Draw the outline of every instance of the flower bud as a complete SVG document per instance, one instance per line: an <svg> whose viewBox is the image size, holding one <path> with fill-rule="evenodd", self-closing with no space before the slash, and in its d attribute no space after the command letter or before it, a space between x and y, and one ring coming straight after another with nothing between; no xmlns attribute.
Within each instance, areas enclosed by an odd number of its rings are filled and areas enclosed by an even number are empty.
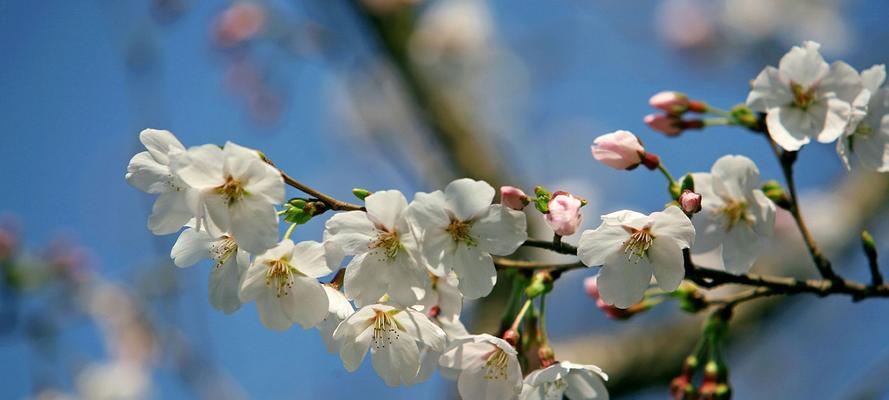
<svg viewBox="0 0 889 400"><path fill-rule="evenodd" d="M782 186L776 180L770 180L762 184L761 189L764 195L775 203L779 207L789 210L791 206L791 203Z"/></svg>
<svg viewBox="0 0 889 400"><path fill-rule="evenodd" d="M671 399L676 400L692 400L697 399L697 393L695 388L689 377L683 374L674 378L670 384Z"/></svg>
<svg viewBox="0 0 889 400"><path fill-rule="evenodd" d="M599 299L600 296L597 284L597 276L593 276L585 279L584 282L584 288L587 295L594 299Z"/></svg>
<svg viewBox="0 0 889 400"><path fill-rule="evenodd" d="M679 198L679 203L683 211L688 215L694 214L701 211L701 206L702 198L701 194L693 192L690 190L686 189Z"/></svg>
<svg viewBox="0 0 889 400"><path fill-rule="evenodd" d="M543 216L547 223L556 234L562 236L569 236L575 233L582 220L580 209L583 205L582 199L565 192L556 192L548 203L548 213Z"/></svg>
<svg viewBox="0 0 889 400"><path fill-rule="evenodd" d="M514 329L510 328L502 335L502 339L507 342L514 347L516 346L520 337L519 333Z"/></svg>
<svg viewBox="0 0 889 400"><path fill-rule="evenodd" d="M555 363L555 355L553 350L547 343L543 343L538 350L538 355L542 368L548 367Z"/></svg>
<svg viewBox="0 0 889 400"><path fill-rule="evenodd" d="M503 186L500 188L501 200L501 204L506 207L516 210L521 210L531 202L528 197L521 189L511 186Z"/></svg>
<svg viewBox="0 0 889 400"><path fill-rule="evenodd" d="M370 195L374 193L366 189L360 188L353 188L352 190L352 194L357 198L363 201Z"/></svg>
<svg viewBox="0 0 889 400"><path fill-rule="evenodd" d="M679 135L682 131L682 121L676 116L665 114L649 114L644 118L644 122L652 129L671 137Z"/></svg>
<svg viewBox="0 0 889 400"><path fill-rule="evenodd" d="M649 103L652 107L660 109L669 114L676 115L680 115L688 110L689 100L685 94L678 92L668 91L664 91L656 94L650 98Z"/></svg>
<svg viewBox="0 0 889 400"><path fill-rule="evenodd" d="M604 164L612 168L630 170L636 168L642 161L642 155L645 154L645 150L638 138L629 131L621 130L599 136L594 140L594 144L591 148L593 157Z"/></svg>

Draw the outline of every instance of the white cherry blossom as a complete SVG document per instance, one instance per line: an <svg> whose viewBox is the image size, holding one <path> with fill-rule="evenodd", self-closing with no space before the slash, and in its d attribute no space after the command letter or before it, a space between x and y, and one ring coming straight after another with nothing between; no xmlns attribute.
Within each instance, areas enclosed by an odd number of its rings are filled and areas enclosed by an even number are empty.
<svg viewBox="0 0 889 400"><path fill-rule="evenodd" d="M250 255L245 251L240 249L235 239L229 234L214 236L206 231L196 230L191 222L188 227L182 231L171 251L171 255L177 267L189 267L205 259L211 259L214 263L209 279L209 299L212 306L229 315L241 307L239 295L241 280L250 263Z"/></svg>
<svg viewBox="0 0 889 400"><path fill-rule="evenodd" d="M463 400L488 399L514 399L520 394L522 387L522 374L515 349L505 340L486 334L467 336L452 342L441 356L439 361L442 375L449 379L457 380L458 391Z"/></svg>
<svg viewBox="0 0 889 400"><path fill-rule="evenodd" d="M765 239L771 237L773 233L776 209L774 203L766 197L759 188L759 171L754 163L748 157L733 155L725 155L715 162L710 173L692 173L695 184L695 188L702 196L702 211L695 215L692 221L698 234L692 250L692 254L702 254L713 251L721 254L722 265L710 266L734 273L745 273L751 268L756 259Z"/></svg>
<svg viewBox="0 0 889 400"><path fill-rule="evenodd" d="M853 116L844 136L837 143L837 151L847 168L850 168L849 157L853 153L863 167L880 172L889 172L889 117L889 88L880 88L886 78L885 65L878 65L860 73L864 88L853 104Z"/></svg>
<svg viewBox="0 0 889 400"><path fill-rule="evenodd" d="M425 312L432 322L441 327L446 334L449 341L469 334L460 320L463 304L463 296L458 289L458 281L455 274L452 273L445 277L430 276L431 283L429 289L424 297L420 302L417 308Z"/></svg>
<svg viewBox="0 0 889 400"><path fill-rule="evenodd" d="M434 275L445 276L453 270L459 279L458 288L467 299L475 299L489 294L496 281L496 273L491 255L508 255L514 252L527 238L525 213L497 204L491 204L495 193L495 189L485 182L466 178L453 181L444 190L430 193L418 193L409 211L414 229L422 243L422 250Z"/></svg>
<svg viewBox="0 0 889 400"><path fill-rule="evenodd" d="M376 304L384 294L388 294L391 300L403 306L415 305L423 295L428 282L427 269L418 251L418 245L405 214L408 204L403 194L396 190L376 192L365 199L366 211L353 211L337 214L327 221L323 239L340 247L346 254L354 256L347 266L344 281L344 290L347 297L356 301L358 305Z"/></svg>
<svg viewBox="0 0 889 400"><path fill-rule="evenodd" d="M534 371L525 378L520 398L522 400L545 400L566 398L570 400L606 400L610 397L604 384L608 377L600 368L594 365L587 365L577 364L566 361L562 361L545 368Z"/></svg>
<svg viewBox="0 0 889 400"><path fill-rule="evenodd" d="M312 241L306 241L295 244L289 239L284 239L276 246L256 257L245 274L240 291L240 298L243 303L255 300L261 322L271 330L285 330L295 323L300 324L304 329L318 325L328 315L329 305L328 295L317 279L332 272L327 265L323 244Z"/></svg>
<svg viewBox="0 0 889 400"><path fill-rule="evenodd" d="M862 89L861 79L856 71L846 63L838 62L828 65L819 52L820 44L808 41L801 47L795 46L781 58L778 69L769 65L754 79L746 104L753 110L766 113L766 124L773 140L785 150L795 151L814 138L821 143L830 143L842 135L851 115L851 103Z"/></svg>
<svg viewBox="0 0 889 400"><path fill-rule="evenodd" d="M199 191L210 221L222 231L230 232L237 237L242 248L252 254L258 254L274 246L278 242L279 226L275 206L283 202L284 196L284 182L279 171L262 160L256 151L241 146L228 141L223 149L211 144L191 148L183 155L177 158L173 164L173 171L186 183Z"/></svg>
<svg viewBox="0 0 889 400"><path fill-rule="evenodd" d="M660 288L666 291L672 291L677 288L684 276L684 270L682 249L692 247L695 237L695 230L690 220L678 207L671 205L661 212L655 212L647 216L637 212L625 210L602 216L602 223L596 230L588 230L583 233L578 245L578 255L583 263L588 266L603 265L597 277L602 301L620 308L627 308L641 300L653 274Z"/></svg>
<svg viewBox="0 0 889 400"><path fill-rule="evenodd" d="M316 326L327 348L330 353L338 352L341 344L333 339L333 333L340 323L354 313L355 311L353 306L341 291L329 285L324 285L324 290L328 297L329 306L327 315L322 322Z"/></svg>
<svg viewBox="0 0 889 400"><path fill-rule="evenodd" d="M130 160L127 170L126 179L129 184L144 192L159 195L153 206L147 225L153 234L160 235L175 233L194 217L199 216L199 194L171 171L170 166L173 158L178 156L185 152L185 148L177 138L170 132L165 130L145 129L140 134L140 140L148 150L137 154Z"/></svg>
<svg viewBox="0 0 889 400"><path fill-rule="evenodd" d="M420 312L410 309L403 309L381 304L373 304L363 307L340 323L333 335L333 340L340 343L340 354L344 367L350 372L357 370L370 349L373 368L388 386L411 385L429 376L420 376L421 350L428 349L434 352L443 352L445 345L445 333Z"/></svg>

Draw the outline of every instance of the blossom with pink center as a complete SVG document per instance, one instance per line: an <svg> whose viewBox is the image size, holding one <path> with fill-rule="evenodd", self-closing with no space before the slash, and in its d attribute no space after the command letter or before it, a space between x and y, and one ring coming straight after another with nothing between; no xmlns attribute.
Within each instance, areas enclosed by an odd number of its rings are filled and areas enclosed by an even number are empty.
<svg viewBox="0 0 889 400"><path fill-rule="evenodd" d="M569 236L575 233L582 220L582 215L579 210L583 205L583 201L579 198L565 192L556 192L549 202L548 207L549 212L544 215L545 220L557 235L564 236Z"/></svg>

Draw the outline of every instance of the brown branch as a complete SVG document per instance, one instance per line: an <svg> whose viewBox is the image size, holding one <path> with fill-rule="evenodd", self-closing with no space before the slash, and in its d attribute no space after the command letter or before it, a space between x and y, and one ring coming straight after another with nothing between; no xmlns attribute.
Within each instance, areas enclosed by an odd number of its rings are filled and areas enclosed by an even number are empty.
<svg viewBox="0 0 889 400"><path fill-rule="evenodd" d="M331 196L327 195L300 182L290 176L285 172L279 168L268 158L264 154L260 154L261 158L268 164L277 169L280 173L285 183L313 197L324 204L328 209L336 211L363 211L367 210L363 206L339 200Z"/></svg>
<svg viewBox="0 0 889 400"><path fill-rule="evenodd" d="M557 243L553 241L548 241L532 239L529 239L524 242L522 246L529 247L539 248L552 251L557 253L569 255L577 255L577 247L560 241Z"/></svg>
<svg viewBox="0 0 889 400"><path fill-rule="evenodd" d="M575 269L586 268L586 267L583 263L579 261L571 263L552 263L536 261L515 260L499 257L495 257L494 260L495 266L500 269L510 269L527 270L548 269L554 271L562 271L562 272Z"/></svg>

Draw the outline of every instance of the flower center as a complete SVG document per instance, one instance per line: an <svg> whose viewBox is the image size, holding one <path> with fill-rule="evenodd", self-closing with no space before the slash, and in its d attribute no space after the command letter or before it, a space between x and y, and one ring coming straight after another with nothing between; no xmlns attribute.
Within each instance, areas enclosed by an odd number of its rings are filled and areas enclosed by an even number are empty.
<svg viewBox="0 0 889 400"><path fill-rule="evenodd" d="M237 244L232 237L225 235L219 240L209 245L209 257L215 261L215 268L218 268L225 264L236 251L238 247Z"/></svg>
<svg viewBox="0 0 889 400"><path fill-rule="evenodd" d="M388 232L384 230L380 232L375 240L369 244L369 249L380 249L385 256L385 259L392 262L397 256L402 247L397 231Z"/></svg>
<svg viewBox="0 0 889 400"><path fill-rule="evenodd" d="M647 256L647 253L653 243L654 237L651 233L651 228L647 226L641 229L637 229L625 226L624 229L628 231L630 234L629 238L622 243L623 252L627 255L627 260L636 262L640 259Z"/></svg>
<svg viewBox="0 0 889 400"><path fill-rule="evenodd" d="M814 85L806 89L801 85L797 83L792 82L790 86L794 99L793 105L805 111L815 100L815 94L816 88Z"/></svg>
<svg viewBox="0 0 889 400"><path fill-rule="evenodd" d="M507 377L508 356L504 350L498 347L496 347L488 356L484 365L484 379L491 380L505 380Z"/></svg>
<svg viewBox="0 0 889 400"><path fill-rule="evenodd" d="M294 274L299 272L288 262L290 261L285 258L274 260L265 261L268 268L266 272L266 285L276 285L276 296L280 298L289 294L289 290L293 287L294 281Z"/></svg>
<svg viewBox="0 0 889 400"><path fill-rule="evenodd" d="M726 231L731 230L738 222L743 221L748 224L753 223L748 216L746 203L742 201L733 200L726 203L726 205L719 211L725 216L727 223Z"/></svg>
<svg viewBox="0 0 889 400"><path fill-rule="evenodd" d="M384 349L387 345L391 345L393 341L398 339L400 335L400 328L397 322L390 313L380 310L375 310L372 341L373 345L375 349Z"/></svg>
<svg viewBox="0 0 889 400"><path fill-rule="evenodd" d="M455 243L459 243L462 242L469 246L473 246L476 245L476 240L471 236L470 231L472 224L471 222L462 221L452 218L446 230L450 235Z"/></svg>
<svg viewBox="0 0 889 400"><path fill-rule="evenodd" d="M544 383L544 391L547 396L546 399L562 399L564 393L568 387L568 383L563 378L559 378L554 381Z"/></svg>
<svg viewBox="0 0 889 400"><path fill-rule="evenodd" d="M241 181L231 176L228 176L224 184L216 188L216 192L224 197L229 205L230 205L241 199L247 193L243 186Z"/></svg>

